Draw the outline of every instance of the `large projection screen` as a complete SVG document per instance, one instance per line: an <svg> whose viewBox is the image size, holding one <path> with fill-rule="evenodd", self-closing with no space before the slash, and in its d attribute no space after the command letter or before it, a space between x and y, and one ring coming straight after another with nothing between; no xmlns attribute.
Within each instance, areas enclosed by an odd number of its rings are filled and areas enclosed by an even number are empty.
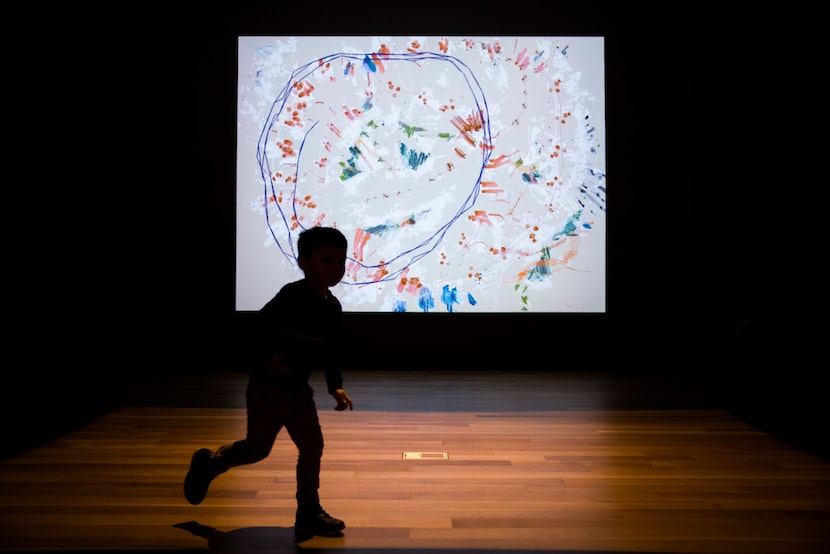
<svg viewBox="0 0 830 554"><path fill-rule="evenodd" d="M332 290L348 312L606 313L606 191L604 38L596 36L238 36L236 207L236 311L258 311L283 284L303 277L296 263L296 240L301 230L318 225L337 226L350 242L345 279Z"/></svg>

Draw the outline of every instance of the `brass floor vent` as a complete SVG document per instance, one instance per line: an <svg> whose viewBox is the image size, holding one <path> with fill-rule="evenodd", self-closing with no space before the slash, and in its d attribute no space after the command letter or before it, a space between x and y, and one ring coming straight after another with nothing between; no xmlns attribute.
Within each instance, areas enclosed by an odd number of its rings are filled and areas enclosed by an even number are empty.
<svg viewBox="0 0 830 554"><path fill-rule="evenodd" d="M422 460L431 459L448 459L448 452L408 452L404 451L402 457L404 459L424 459Z"/></svg>

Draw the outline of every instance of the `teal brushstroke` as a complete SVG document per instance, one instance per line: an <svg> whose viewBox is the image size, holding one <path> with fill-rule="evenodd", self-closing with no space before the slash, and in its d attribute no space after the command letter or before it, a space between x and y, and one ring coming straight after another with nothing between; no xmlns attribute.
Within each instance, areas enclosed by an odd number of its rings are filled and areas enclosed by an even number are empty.
<svg viewBox="0 0 830 554"><path fill-rule="evenodd" d="M365 233L382 236L390 231L399 229L404 225L403 224L381 224L365 228L362 229ZM414 213L406 219L404 223L410 225L415 224L416 220ZM429 210L420 213L427 213Z"/></svg>
<svg viewBox="0 0 830 554"><path fill-rule="evenodd" d="M339 165L344 168L340 176L340 181L345 181L353 177L361 172L356 166L356 159L361 155L360 151L357 147L353 146L348 149L352 156L345 162L339 162Z"/></svg>
<svg viewBox="0 0 830 554"><path fill-rule="evenodd" d="M581 218L582 210L578 210L568 219L564 226L562 230L554 235L553 238L555 240L563 236L575 236L577 227L577 221Z"/></svg>
<svg viewBox="0 0 830 554"><path fill-rule="evenodd" d="M527 278L530 279L542 280L550 274L550 269L546 264L542 263L534 266L529 273ZM551 258L549 246L542 247L540 258L541 261L549 260Z"/></svg>
<svg viewBox="0 0 830 554"><path fill-rule="evenodd" d="M345 181L351 178L360 173L360 171L356 167L353 160L349 160L348 165L344 162L340 162L341 167L344 169L341 171L340 178L341 181Z"/></svg>
<svg viewBox="0 0 830 554"><path fill-rule="evenodd" d="M410 150L409 155L407 162L412 169L416 169L430 156L422 152L420 153Z"/></svg>
<svg viewBox="0 0 830 554"><path fill-rule="evenodd" d="M392 226L385 224L373 226L372 227L364 228L364 231L367 233L378 236L382 236L390 230Z"/></svg>
<svg viewBox="0 0 830 554"><path fill-rule="evenodd" d="M417 170L420 165L421 165L428 159L430 155L422 152L417 152L413 150L408 150L405 144L401 143L400 146L400 152L406 162L412 169Z"/></svg>
<svg viewBox="0 0 830 554"><path fill-rule="evenodd" d="M558 232L553 236L553 240L557 240L563 236L576 236L577 223L581 216L583 210L577 210L566 222L562 230ZM537 265L532 268L527 277L529 279L534 279L541 280L550 275L551 271L547 264L542 263ZM546 246L541 249L540 261L550 260L550 247Z"/></svg>
<svg viewBox="0 0 830 554"><path fill-rule="evenodd" d="M537 171L534 170L532 174L526 173L522 173L522 179L527 183L534 183L538 182L539 178L541 178L541 174Z"/></svg>

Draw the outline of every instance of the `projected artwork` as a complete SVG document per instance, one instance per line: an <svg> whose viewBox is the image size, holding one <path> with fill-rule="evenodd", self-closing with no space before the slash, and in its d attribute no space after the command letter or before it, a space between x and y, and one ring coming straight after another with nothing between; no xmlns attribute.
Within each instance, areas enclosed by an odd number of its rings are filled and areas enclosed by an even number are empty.
<svg viewBox="0 0 830 554"><path fill-rule="evenodd" d="M333 290L348 312L605 312L605 131L604 48L602 37L240 37L238 41L237 234L236 310L259 310L283 284L303 277L296 263L296 241L300 230L318 225L337 226L351 244L345 279Z"/></svg>

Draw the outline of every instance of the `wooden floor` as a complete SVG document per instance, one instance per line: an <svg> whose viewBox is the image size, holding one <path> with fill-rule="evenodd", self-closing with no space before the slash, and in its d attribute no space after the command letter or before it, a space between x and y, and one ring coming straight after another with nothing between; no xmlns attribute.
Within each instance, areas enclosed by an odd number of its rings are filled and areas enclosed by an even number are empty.
<svg viewBox="0 0 830 554"><path fill-rule="evenodd" d="M626 377L600 372L499 372L354 370L346 373L346 388L356 404L353 412L335 412L318 376L313 377L326 443L320 487L324 508L348 523L343 538L314 538L296 545L293 537L295 449L285 433L280 436L270 457L258 464L236 468L216 479L202 505L190 506L182 496L182 483L193 450L242 438L245 426L243 397L246 375L238 372L134 378L120 404L75 429L0 460L0 552L212 552L235 553L325 552L376 553L617 553L830 553L830 460L758 426L730 410L706 388L652 376Z"/></svg>

